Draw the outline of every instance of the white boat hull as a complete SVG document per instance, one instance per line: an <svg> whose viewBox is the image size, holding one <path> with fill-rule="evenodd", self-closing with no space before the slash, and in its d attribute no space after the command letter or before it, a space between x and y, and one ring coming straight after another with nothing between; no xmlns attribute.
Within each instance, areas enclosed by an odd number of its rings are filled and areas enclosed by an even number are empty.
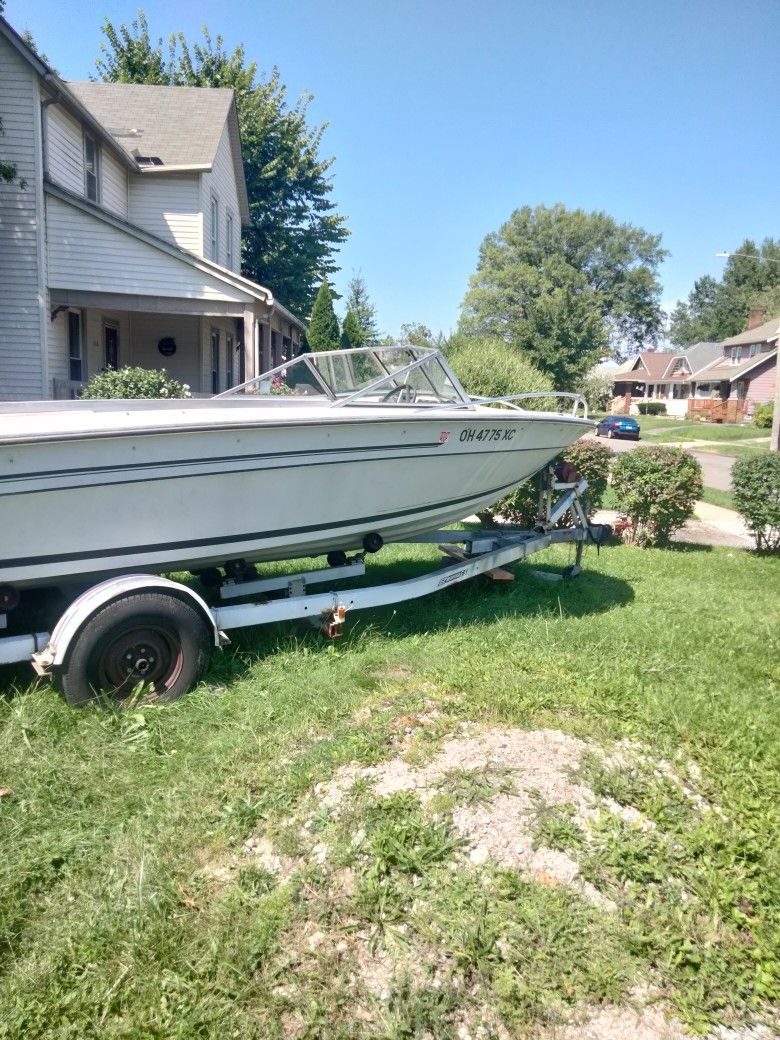
<svg viewBox="0 0 780 1040"><path fill-rule="evenodd" d="M387 542L407 538L460 519L492 503L533 474L594 424L583 420L551 414L488 410L371 416L335 415L296 421L292 413L271 422L252 422L251 412L241 406L228 424L108 431L0 442L0 583L18 587L86 580L116 572L196 570L232 559L259 561L306 556L359 547L365 534L376 532Z"/></svg>

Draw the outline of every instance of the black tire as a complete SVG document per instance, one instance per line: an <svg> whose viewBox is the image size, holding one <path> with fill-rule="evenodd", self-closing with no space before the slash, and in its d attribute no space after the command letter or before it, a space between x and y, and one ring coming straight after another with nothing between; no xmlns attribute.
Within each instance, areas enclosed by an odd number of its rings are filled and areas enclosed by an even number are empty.
<svg viewBox="0 0 780 1040"><path fill-rule="evenodd" d="M78 707L103 697L121 706L142 683L146 698L168 703L187 692L202 676L209 658L211 642L211 632L205 618L191 605L168 593L138 592L128 593L98 610L85 624L72 643L66 660L56 676L68 704Z"/></svg>
<svg viewBox="0 0 780 1040"><path fill-rule="evenodd" d="M614 439L615 435L614 431L612 429L608 429L607 434L608 439Z"/></svg>

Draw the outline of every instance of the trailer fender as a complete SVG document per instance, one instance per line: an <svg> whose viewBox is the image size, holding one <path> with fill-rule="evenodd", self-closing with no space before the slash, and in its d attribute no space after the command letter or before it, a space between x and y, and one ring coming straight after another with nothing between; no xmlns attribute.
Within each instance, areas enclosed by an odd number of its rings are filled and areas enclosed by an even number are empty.
<svg viewBox="0 0 780 1040"><path fill-rule="evenodd" d="M33 665L38 674L47 674L51 668L63 664L73 639L96 611L129 592L140 591L163 591L190 604L202 615L212 632L215 646L220 647L229 642L227 636L221 632L209 607L200 595L188 587L161 576L139 574L120 576L106 580L88 589L72 602L58 621L45 648L32 655Z"/></svg>

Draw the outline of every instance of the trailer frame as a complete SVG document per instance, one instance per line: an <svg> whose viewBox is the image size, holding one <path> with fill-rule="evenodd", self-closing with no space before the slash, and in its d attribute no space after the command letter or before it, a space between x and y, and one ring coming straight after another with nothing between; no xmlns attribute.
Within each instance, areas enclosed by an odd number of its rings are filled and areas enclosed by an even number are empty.
<svg viewBox="0 0 780 1040"><path fill-rule="evenodd" d="M333 639L341 635L345 619L351 611L391 605L421 597L464 582L482 574L512 577L501 569L556 544L575 544L575 561L561 573L535 572L548 579L559 580L580 574L583 548L589 542L598 546L612 533L607 525L590 524L584 501L586 480L557 480L552 464L541 472L537 525L532 529L519 529L502 523L493 528L437 530L406 540L408 544L437 544L444 555L440 565L417 577L399 581L320 592L309 592L309 587L366 575L365 553L359 553L335 566L270 577L228 578L218 585L219 605L211 605L191 587L156 574L125 574L98 582L73 599L50 633L38 631L0 637L0 665L29 661L40 676L57 676L67 671L69 662L93 619L112 604L150 592L161 602L184 603L203 624L203 633L213 647L229 644L228 630L307 617ZM556 526L568 510L575 521L565 528ZM0 630L7 627L7 615L0 612ZM84 698L73 699L64 688L71 703L81 703Z"/></svg>

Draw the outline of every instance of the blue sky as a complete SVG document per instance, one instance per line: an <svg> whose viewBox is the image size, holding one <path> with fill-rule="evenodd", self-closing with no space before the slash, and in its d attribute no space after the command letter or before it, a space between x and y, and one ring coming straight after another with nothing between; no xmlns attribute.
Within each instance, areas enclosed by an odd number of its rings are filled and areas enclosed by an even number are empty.
<svg viewBox="0 0 780 1040"><path fill-rule="evenodd" d="M231 46L241 41L262 70L277 65L293 99L301 90L313 91L312 120L329 122L322 151L335 156L333 196L353 233L340 253L339 290L354 271L362 271L383 331L396 334L403 321L423 322L436 330L454 328L482 238L522 205L544 203L605 210L617 218L661 233L671 256L662 270L665 303L686 295L698 275L723 271L715 252L736 248L745 237L780 237L780 2L773 0L553 0L542 3L513 0L342 0L207 3L178 1L144 6L154 35L180 30L192 38L205 23ZM139 3L110 0L97 4L76 0L7 0L5 16L19 30L28 28L64 78L85 79L94 73L102 20L132 21Z"/></svg>

